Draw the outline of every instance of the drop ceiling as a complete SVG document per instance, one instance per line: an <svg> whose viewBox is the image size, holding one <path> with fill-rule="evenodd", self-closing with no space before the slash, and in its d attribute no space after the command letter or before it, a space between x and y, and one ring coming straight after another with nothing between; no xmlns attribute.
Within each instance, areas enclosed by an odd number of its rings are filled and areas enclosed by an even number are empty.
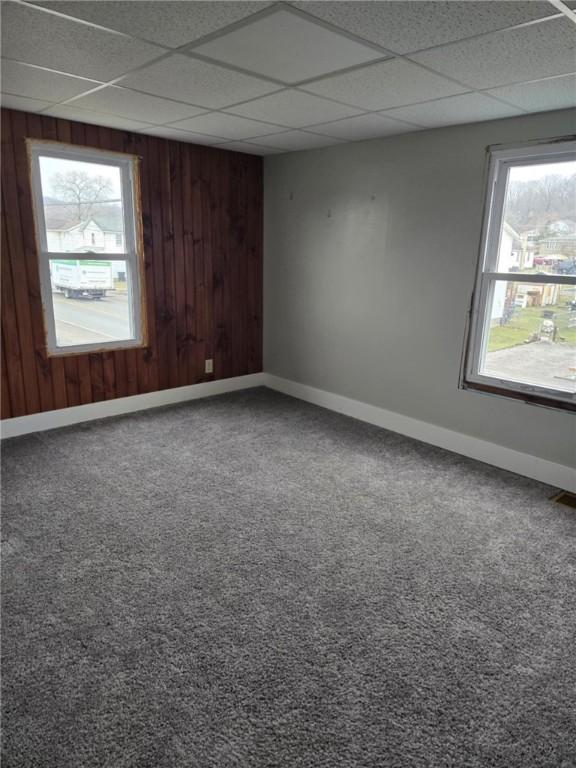
<svg viewBox="0 0 576 768"><path fill-rule="evenodd" d="M260 155L308 149L438 127L576 106L576 14L572 0L491 0L319 1L273 3L265 0L99 0L67 1L2 0L2 104L11 108Z"/></svg>

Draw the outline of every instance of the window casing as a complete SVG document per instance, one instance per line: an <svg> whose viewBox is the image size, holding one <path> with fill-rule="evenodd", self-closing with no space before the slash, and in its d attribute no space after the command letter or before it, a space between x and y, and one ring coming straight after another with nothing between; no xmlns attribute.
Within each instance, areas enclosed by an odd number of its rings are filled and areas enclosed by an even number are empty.
<svg viewBox="0 0 576 768"><path fill-rule="evenodd" d="M556 317L562 315L563 328L569 327L568 335L572 338L572 328L576 328L576 305L565 300L576 297L576 258L559 254L556 260L548 257L550 237L546 239L527 227L522 236L524 253L514 252L514 245L509 246L508 268L502 264L502 245L505 238L512 242L516 233L505 222L505 207L512 169L546 167L563 168L576 161L576 140L559 140L549 143L538 143L512 148L489 149L488 180L479 264L474 292L464 368L463 387L522 399L529 402L572 410L576 410L576 345L572 342L565 343L561 335L562 375L538 373L536 361L534 373L526 365L527 356L536 350L534 339L541 345L557 343ZM526 310L526 304L531 298L539 301L531 319L533 325L538 314L536 329L517 344L517 359L524 357L519 367L488 364L490 330L498 314L496 302L500 298L504 308L508 299L511 305L502 311L502 315ZM524 255L529 260L530 270L521 267ZM576 200L574 200L572 220L576 221ZM539 255L534 258L534 248ZM549 346L542 351L553 349Z"/></svg>
<svg viewBox="0 0 576 768"><path fill-rule="evenodd" d="M137 347L147 344L144 306L143 251L139 198L139 160L136 156L55 142L27 140L30 168L42 300L48 354L52 356ZM43 186L46 179L40 164L59 160L71 167L108 170L117 176L116 208L122 221L123 235L91 231L94 205L109 206L109 200L92 202L82 213L82 203L78 205L77 222L61 224L61 231L53 231L46 212L58 206L64 209L73 205L51 200ZM107 322L112 327L88 327L91 321L83 319L90 307L87 301L82 304L80 297L117 300L121 309L113 305L112 312L107 311L106 302L100 302L99 308L103 323ZM75 275L68 289L55 284L61 280L53 275L57 271ZM98 297L93 289L82 290L89 282L91 273L104 282L93 284L105 286ZM62 292L66 297L77 296L79 301L66 307L59 296ZM118 314L117 327L104 316L114 317L114 311ZM122 290L118 292L118 274L123 278ZM61 308L73 316L62 316Z"/></svg>

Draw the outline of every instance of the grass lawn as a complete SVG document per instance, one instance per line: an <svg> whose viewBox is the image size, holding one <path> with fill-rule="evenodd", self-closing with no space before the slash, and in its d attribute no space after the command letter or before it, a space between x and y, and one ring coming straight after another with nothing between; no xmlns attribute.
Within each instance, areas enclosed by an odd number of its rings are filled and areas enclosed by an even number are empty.
<svg viewBox="0 0 576 768"><path fill-rule="evenodd" d="M531 307L524 309L517 309L510 323L503 326L495 326L490 329L488 352L504 349L525 343L533 333L538 331L544 318L543 314L544 310L555 311L554 321L558 327L557 341L563 341L576 345L576 326L568 328L569 319L575 324L576 318L576 312L570 312L565 303L543 307Z"/></svg>

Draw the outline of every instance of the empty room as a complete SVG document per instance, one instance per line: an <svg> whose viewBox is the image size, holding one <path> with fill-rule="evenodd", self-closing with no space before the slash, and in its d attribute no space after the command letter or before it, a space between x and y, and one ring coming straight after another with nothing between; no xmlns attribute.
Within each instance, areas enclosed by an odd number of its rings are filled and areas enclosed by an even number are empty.
<svg viewBox="0 0 576 768"><path fill-rule="evenodd" d="M1 233L2 765L6 768L576 768L576 0L1 0Z"/></svg>

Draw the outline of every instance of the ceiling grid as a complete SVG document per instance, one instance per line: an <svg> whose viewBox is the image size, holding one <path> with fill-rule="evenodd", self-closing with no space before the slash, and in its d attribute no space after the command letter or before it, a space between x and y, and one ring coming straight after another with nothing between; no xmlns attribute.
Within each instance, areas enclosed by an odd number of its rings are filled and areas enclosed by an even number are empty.
<svg viewBox="0 0 576 768"><path fill-rule="evenodd" d="M498 4L480 0L415 0L411 2L308 0L294 3L251 0L161 0L82 0L2 0L2 105L79 121L257 154L295 151L443 126L576 106L576 13L561 0L501 0Z"/></svg>

